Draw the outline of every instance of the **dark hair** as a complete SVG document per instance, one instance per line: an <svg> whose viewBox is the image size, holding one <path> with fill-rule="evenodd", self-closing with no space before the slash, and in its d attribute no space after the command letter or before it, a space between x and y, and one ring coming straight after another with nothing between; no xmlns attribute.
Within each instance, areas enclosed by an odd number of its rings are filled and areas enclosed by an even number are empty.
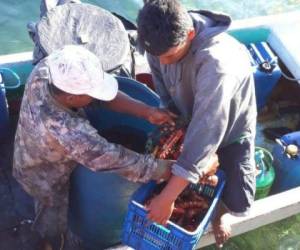
<svg viewBox="0 0 300 250"><path fill-rule="evenodd" d="M144 6L139 12L137 20L138 28L138 37L140 45L148 52L153 55L160 55L166 52L171 48L178 45L186 39L188 31L193 27L193 22L186 9L176 0L144 0Z"/></svg>

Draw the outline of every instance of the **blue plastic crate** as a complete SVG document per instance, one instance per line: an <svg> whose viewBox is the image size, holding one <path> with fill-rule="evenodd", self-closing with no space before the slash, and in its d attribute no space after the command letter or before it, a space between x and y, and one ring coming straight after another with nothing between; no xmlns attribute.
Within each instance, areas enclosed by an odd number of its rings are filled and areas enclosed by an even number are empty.
<svg viewBox="0 0 300 250"><path fill-rule="evenodd" d="M202 195L211 199L210 206L205 216L199 225L197 229L193 232L188 231L168 220L166 227L152 222L147 219L147 213L143 205L143 204L149 196L154 190L156 186L156 182L151 182L142 186L135 192L129 205L128 210L123 229L122 240L124 244L139 250L171 250L194 249L204 231L207 227L218 202L221 196L225 183L225 173L221 169L217 173L219 180L217 187L212 187L208 185L190 185L190 188L192 188Z"/></svg>

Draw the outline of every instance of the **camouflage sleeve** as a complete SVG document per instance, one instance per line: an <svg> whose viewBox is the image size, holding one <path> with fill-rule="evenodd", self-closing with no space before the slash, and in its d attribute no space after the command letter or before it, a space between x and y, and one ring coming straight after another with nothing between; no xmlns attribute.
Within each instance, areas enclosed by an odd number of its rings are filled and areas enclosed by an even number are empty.
<svg viewBox="0 0 300 250"><path fill-rule="evenodd" d="M139 154L116 144L110 143L98 134L96 129L93 128L88 121L82 118L73 116L66 112L59 112L58 114L54 114L51 116L47 114L45 120L45 126L54 138L66 149L67 157L89 168L94 171L107 171L116 173L132 181L148 182L147 181L155 177L158 166L157 161L152 156Z"/></svg>

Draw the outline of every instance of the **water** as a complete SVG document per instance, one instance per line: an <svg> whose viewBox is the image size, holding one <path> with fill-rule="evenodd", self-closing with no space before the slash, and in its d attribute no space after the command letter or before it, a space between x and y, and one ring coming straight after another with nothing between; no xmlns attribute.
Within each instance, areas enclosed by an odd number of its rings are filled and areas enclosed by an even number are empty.
<svg viewBox="0 0 300 250"><path fill-rule="evenodd" d="M32 43L27 34L26 25L28 21L36 21L39 17L39 0L0 0L0 54L8 54L32 50ZM263 250L267 249L282 250L300 250L300 215L272 224L232 239L225 245L224 249L237 250ZM267 1L259 0L247 0L243 1L231 0L181 0L189 9L210 9L229 13L235 19L239 19L256 16L274 14L289 11L300 10L300 0L271 0ZM138 10L142 5L142 0L91 0L83 2L96 4L104 8L119 13L134 22ZM205 249L210 250L215 248L212 246Z"/></svg>

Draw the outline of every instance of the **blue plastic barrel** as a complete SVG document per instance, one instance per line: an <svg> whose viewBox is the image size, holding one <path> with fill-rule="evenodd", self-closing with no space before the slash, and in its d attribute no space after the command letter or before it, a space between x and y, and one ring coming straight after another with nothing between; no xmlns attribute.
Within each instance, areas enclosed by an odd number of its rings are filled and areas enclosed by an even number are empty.
<svg viewBox="0 0 300 250"><path fill-rule="evenodd" d="M273 194L281 192L300 186L300 160L299 155L290 156L286 150L287 146L292 144L299 148L300 144L300 131L292 133L283 136L280 140L282 145L276 145L273 150L274 164L276 177L271 190L271 194Z"/></svg>
<svg viewBox="0 0 300 250"><path fill-rule="evenodd" d="M130 182L118 175L91 171L83 166L76 168L71 178L70 205L69 215L71 228L82 238L86 249L103 249L118 243L121 241L121 234L123 222L127 211L128 203L132 194L141 185L139 184ZM149 123L141 119L127 115L117 113L101 108L91 108L86 110L89 119L93 126L97 128L100 133L111 128L124 128L129 134L135 132L142 140L146 140L148 133L152 131L155 127ZM159 106L159 99L157 95L144 85L131 79L119 77L118 80L120 89L129 95L150 105L155 106Z"/></svg>
<svg viewBox="0 0 300 250"><path fill-rule="evenodd" d="M281 71L278 65L277 58L271 50L266 42L261 42L257 43L250 43L247 47L250 53L251 57L250 56L252 68L254 73L255 88L257 107L259 111L266 103L273 89L278 82L281 76Z"/></svg>

